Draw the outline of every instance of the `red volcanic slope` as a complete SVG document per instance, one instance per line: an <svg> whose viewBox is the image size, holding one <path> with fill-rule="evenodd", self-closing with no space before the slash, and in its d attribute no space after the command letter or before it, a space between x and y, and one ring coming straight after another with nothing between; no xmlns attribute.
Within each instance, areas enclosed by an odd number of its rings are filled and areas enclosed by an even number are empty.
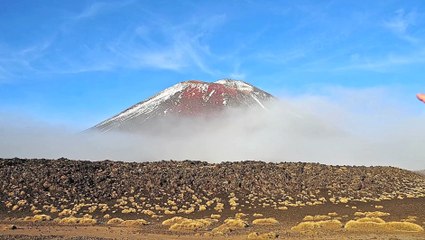
<svg viewBox="0 0 425 240"><path fill-rule="evenodd" d="M188 81L179 83L142 102L138 103L113 117L98 124L93 128L104 132L112 130L133 130L149 122L169 116L184 116L188 117L195 116L213 114L230 107L243 107L258 106L264 108L264 104L275 97L245 82L226 79L210 83L199 81Z"/></svg>

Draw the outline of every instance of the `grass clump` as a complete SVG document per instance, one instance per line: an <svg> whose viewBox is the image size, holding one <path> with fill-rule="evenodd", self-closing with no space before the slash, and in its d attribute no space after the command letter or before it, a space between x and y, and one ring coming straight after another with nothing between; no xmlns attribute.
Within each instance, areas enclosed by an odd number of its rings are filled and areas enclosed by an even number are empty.
<svg viewBox="0 0 425 240"><path fill-rule="evenodd" d="M303 218L303 221L317 221L330 220L331 218L330 216L326 215L316 215L314 216L308 215Z"/></svg>
<svg viewBox="0 0 425 240"><path fill-rule="evenodd" d="M209 226L214 222L213 219L185 219L185 220L175 223L169 227L170 232L171 231L182 232L187 232L200 230L205 228Z"/></svg>
<svg viewBox="0 0 425 240"><path fill-rule="evenodd" d="M113 225L122 224L120 223L124 222L124 220L120 218L113 218L109 220L108 220L106 224L109 225Z"/></svg>
<svg viewBox="0 0 425 240"><path fill-rule="evenodd" d="M357 232L421 232L425 230L419 225L414 223L408 222L385 222L384 220L377 218L363 218L356 220L351 220L347 222L344 228L348 231Z"/></svg>
<svg viewBox="0 0 425 240"><path fill-rule="evenodd" d="M253 233L248 234L247 239L252 240L269 240L278 238L280 236L277 233L273 232L261 234L256 232L251 232Z"/></svg>
<svg viewBox="0 0 425 240"><path fill-rule="evenodd" d="M238 229L242 229L248 227L249 225L247 222L241 219L235 219L229 218L225 220L223 224L213 229L211 232L212 235L223 235L236 230Z"/></svg>
<svg viewBox="0 0 425 240"><path fill-rule="evenodd" d="M65 216L69 216L75 213L70 209L64 209L57 215L60 217Z"/></svg>
<svg viewBox="0 0 425 240"><path fill-rule="evenodd" d="M26 217L25 216L24 221L39 222L46 221L50 221L51 219L52 218L48 215L42 214L37 214L37 215Z"/></svg>
<svg viewBox="0 0 425 240"><path fill-rule="evenodd" d="M177 223L180 223L186 220L190 220L188 218L180 217L175 217L168 219L162 222L162 225L166 226L170 226Z"/></svg>
<svg viewBox="0 0 425 240"><path fill-rule="evenodd" d="M274 218L259 218L261 219L257 219L253 220L252 224L255 225L274 225L280 223Z"/></svg>
<svg viewBox="0 0 425 240"><path fill-rule="evenodd" d="M375 211L373 212L356 212L355 211L354 216L359 217L373 217L378 218L388 216L391 214L389 213L379 211Z"/></svg>
<svg viewBox="0 0 425 240"><path fill-rule="evenodd" d="M70 224L87 225L94 225L98 222L96 221L98 220L86 217L81 218L73 217L66 217L61 219L57 222L60 224L64 224L66 225Z"/></svg>
<svg viewBox="0 0 425 240"><path fill-rule="evenodd" d="M131 226L129 227L133 226L134 227L146 225L150 224L145 220L143 219L137 219L135 220L126 220L120 223L120 225L125 226Z"/></svg>
<svg viewBox="0 0 425 240"><path fill-rule="evenodd" d="M243 213L239 212L241 213L236 213L235 216L236 219L241 219L246 217L248 215Z"/></svg>
<svg viewBox="0 0 425 240"><path fill-rule="evenodd" d="M319 231L334 231L339 230L343 227L342 223L338 220L323 220L325 221L311 222L312 221L306 222L302 222L298 224L298 225L291 228L291 230L298 232L302 232Z"/></svg>
<svg viewBox="0 0 425 240"><path fill-rule="evenodd" d="M368 222L381 223L385 223L385 221L383 219L375 217L366 217L358 219L355 221L360 222Z"/></svg>

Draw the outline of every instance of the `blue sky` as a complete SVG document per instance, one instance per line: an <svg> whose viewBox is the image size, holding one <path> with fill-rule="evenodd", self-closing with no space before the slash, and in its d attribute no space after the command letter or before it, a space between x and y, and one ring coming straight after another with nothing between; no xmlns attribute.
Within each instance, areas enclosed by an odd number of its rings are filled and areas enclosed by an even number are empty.
<svg viewBox="0 0 425 240"><path fill-rule="evenodd" d="M300 95L331 87L361 89L385 87L396 91L400 102L411 104L413 109L419 111L424 107L415 100L414 94L425 90L425 1L415 1L214 1L92 1L0 0L0 114L10 113L26 115L38 120L56 124L65 124L84 129L178 82L193 79L212 81L226 77L245 80L275 95Z"/></svg>

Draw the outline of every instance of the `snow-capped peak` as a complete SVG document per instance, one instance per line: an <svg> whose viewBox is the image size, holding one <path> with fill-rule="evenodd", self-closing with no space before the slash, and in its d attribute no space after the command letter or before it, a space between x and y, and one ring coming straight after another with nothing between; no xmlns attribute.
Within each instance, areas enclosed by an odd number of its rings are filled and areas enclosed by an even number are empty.
<svg viewBox="0 0 425 240"><path fill-rule="evenodd" d="M235 88L241 91L253 91L254 89L255 88L251 85L239 80L226 79L222 79L215 82L213 83L222 84L231 87Z"/></svg>
<svg viewBox="0 0 425 240"><path fill-rule="evenodd" d="M148 99L139 103L104 121L93 127L104 132L114 129L134 129L134 126L143 126L147 122L151 122L169 116L199 116L203 114L208 114L220 111L226 108L231 107L259 105L262 109L266 107L262 104L269 100L273 99L273 96L249 84L242 81L227 79L223 79L212 83L194 80L182 82L168 88Z"/></svg>

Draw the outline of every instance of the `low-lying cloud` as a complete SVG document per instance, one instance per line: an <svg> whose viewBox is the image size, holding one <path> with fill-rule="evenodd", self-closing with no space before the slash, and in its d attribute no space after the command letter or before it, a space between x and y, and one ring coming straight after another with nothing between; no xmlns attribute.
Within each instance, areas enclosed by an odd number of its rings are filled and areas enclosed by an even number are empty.
<svg viewBox="0 0 425 240"><path fill-rule="evenodd" d="M129 161L181 160L188 159L214 162L244 160L283 161L301 161L343 165L388 165L410 169L425 169L425 117L424 112L415 112L396 100L390 100L386 97L388 93L386 89L368 89L362 90L334 89L325 96L315 95L305 95L293 97L284 97L277 103L270 105L267 110L232 110L219 117L206 120L186 120L174 121L161 126L161 131L138 135L121 133L107 134L80 132L56 126L50 126L10 115L0 120L0 157L45 158L54 158L65 157L73 159L103 160L107 159ZM412 104L418 104L412 99Z"/></svg>

